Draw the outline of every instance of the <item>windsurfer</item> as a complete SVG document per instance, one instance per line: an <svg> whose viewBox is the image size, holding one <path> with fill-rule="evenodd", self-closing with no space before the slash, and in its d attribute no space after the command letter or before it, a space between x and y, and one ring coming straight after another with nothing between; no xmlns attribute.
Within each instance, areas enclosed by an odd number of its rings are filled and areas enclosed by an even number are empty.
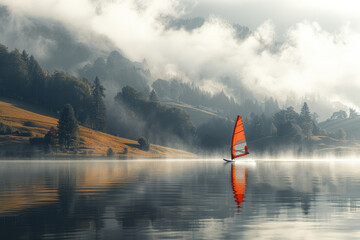
<svg viewBox="0 0 360 240"><path fill-rule="evenodd" d="M248 154L249 154L248 149L247 145L246 147L245 145L245 153Z"/></svg>

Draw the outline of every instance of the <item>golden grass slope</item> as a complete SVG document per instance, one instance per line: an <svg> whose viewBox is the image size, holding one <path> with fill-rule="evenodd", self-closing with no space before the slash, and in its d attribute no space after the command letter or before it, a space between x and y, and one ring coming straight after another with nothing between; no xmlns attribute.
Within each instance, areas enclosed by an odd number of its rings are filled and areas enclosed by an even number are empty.
<svg viewBox="0 0 360 240"><path fill-rule="evenodd" d="M114 157L147 158L162 158L166 157L173 158L193 158L198 157L194 154L181 150L151 144L149 151L143 151L139 149L139 145L137 141L127 139L110 135L102 132L96 131L80 126L80 136L83 141L81 147L82 150L76 155L83 156L105 156L109 147L115 152ZM50 127L56 127L58 119L51 117L35 113L21 108L15 103L7 101L0 101L0 121L12 127L16 130L23 131L27 131L31 132L33 136L38 136L42 137L46 134ZM7 135L0 135L0 145L19 144L29 144L30 137ZM35 123L36 127L23 126L25 122L30 122ZM128 153L124 154L125 147L128 149Z"/></svg>

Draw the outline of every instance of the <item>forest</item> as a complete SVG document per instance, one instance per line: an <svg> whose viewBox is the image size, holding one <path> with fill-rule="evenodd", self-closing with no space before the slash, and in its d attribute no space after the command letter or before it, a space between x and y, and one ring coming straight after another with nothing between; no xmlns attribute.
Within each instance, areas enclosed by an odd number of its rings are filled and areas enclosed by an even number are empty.
<svg viewBox="0 0 360 240"><path fill-rule="evenodd" d="M39 107L60 118L64 118L64 111L70 112L73 124L77 124L114 135L134 139L142 138L146 142L168 146L181 148L197 153L210 154L228 151L231 138L234 120L238 114L243 116L249 148L259 152L276 151L294 146L301 152L311 151L311 137L320 135L332 137L338 139L346 139L348 134L342 129L332 132L328 132L320 127L317 121L316 113L312 113L309 107L305 101L299 114L290 106L284 109L280 109L276 99L270 98L261 103L250 97L241 102L228 95L223 91L214 94L204 91L197 86L185 83L178 79L171 79L167 80L159 79L153 82L151 86L147 85L146 79L149 74L141 69L141 74L133 67L132 63L117 52L112 52L106 60L100 58L92 65L88 65L81 70L79 75L86 75L92 79L76 76L60 71L49 72L41 67L33 56L29 56L25 50L21 52L16 49L10 52L7 47L0 44L0 97L13 99ZM215 116L200 124L195 125L190 114L184 109L166 104L168 100L187 104L214 112ZM117 81L119 90L113 98L106 98L107 89L103 86L110 81ZM347 113L341 110L332 115L328 121L332 121L348 118ZM4 124L0 123L0 134L8 134L9 130ZM51 143L51 139L55 134L53 128L48 134L46 141ZM351 108L349 118L358 118L355 110ZM63 138L65 148L69 149L72 144ZM76 129L73 135L76 139ZM132 69L132 73L126 69Z"/></svg>

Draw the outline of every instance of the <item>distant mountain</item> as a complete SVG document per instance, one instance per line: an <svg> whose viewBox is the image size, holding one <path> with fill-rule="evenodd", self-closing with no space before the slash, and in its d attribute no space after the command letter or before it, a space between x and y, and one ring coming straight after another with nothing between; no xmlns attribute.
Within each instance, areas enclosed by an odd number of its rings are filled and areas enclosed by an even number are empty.
<svg viewBox="0 0 360 240"><path fill-rule="evenodd" d="M42 67L51 71L55 70L74 71L79 67L97 56L104 54L104 49L115 49L115 47L109 40L102 36L89 34L79 39L79 32L75 32L62 24L56 21L32 18L24 16L19 17L13 14L5 7L0 5L0 42L6 45L11 49L17 48L20 49L26 49L30 54L34 55Z"/></svg>
<svg viewBox="0 0 360 240"><path fill-rule="evenodd" d="M236 36L241 39L243 39L249 36L251 33L250 29L248 27L239 25L240 24L233 24L233 26L236 31Z"/></svg>
<svg viewBox="0 0 360 240"><path fill-rule="evenodd" d="M182 28L188 31L191 31L195 29L199 28L204 24L205 20L204 18L197 17L195 18L182 19L166 18L165 20L167 29L171 29L178 30Z"/></svg>
<svg viewBox="0 0 360 240"><path fill-rule="evenodd" d="M179 18L180 19L170 18L165 18L164 20L166 28L167 29L173 29L175 30L184 29L189 32L202 27L205 22L205 18L196 17L194 18L189 18L185 19ZM249 28L245 26L241 26L240 24L232 24L232 25L236 32L236 37L240 39L243 39L247 37L251 32Z"/></svg>

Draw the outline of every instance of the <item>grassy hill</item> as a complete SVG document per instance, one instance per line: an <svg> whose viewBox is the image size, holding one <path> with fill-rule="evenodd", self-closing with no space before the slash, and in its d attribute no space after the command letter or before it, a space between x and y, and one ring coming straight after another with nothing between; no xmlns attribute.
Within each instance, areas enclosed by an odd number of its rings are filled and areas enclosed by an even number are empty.
<svg viewBox="0 0 360 240"><path fill-rule="evenodd" d="M338 130L339 129L344 129L349 139L360 139L360 118L355 118L349 119L351 118L345 118L347 119L343 119L329 120L319 123L319 127L329 132L334 132Z"/></svg>
<svg viewBox="0 0 360 240"><path fill-rule="evenodd" d="M0 102L0 122L9 126L12 128L12 134L0 135L0 156L17 156L20 151L25 156L32 156L41 150L33 148L29 143L29 138L36 136L43 137L52 126L56 128L58 119L41 114L35 109L13 101L4 100ZM106 155L108 149L111 147L114 153L114 158L163 158L167 157L176 158L195 158L195 154L184 151L151 144L149 151L142 151L137 141L114 136L102 132L96 131L80 126L80 132L81 144L80 149L77 154L59 152L55 153L55 157L101 157Z"/></svg>

